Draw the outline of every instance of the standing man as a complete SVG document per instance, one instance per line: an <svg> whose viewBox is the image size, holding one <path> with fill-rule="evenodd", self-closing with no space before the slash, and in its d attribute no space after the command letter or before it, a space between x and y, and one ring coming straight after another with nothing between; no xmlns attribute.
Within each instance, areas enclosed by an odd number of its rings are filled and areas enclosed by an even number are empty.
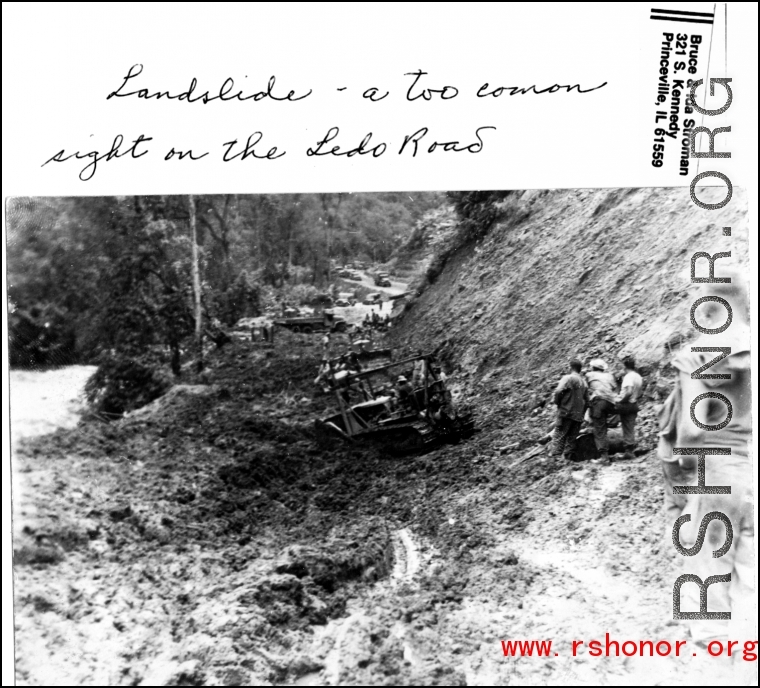
<svg viewBox="0 0 760 688"><path fill-rule="evenodd" d="M574 359L570 361L570 373L562 377L554 393L554 401L557 406L557 420L553 436L552 453L556 455L563 454L567 460L574 460L576 440L584 416L588 395L588 388L587 384L581 375L582 364L580 360Z"/></svg>
<svg viewBox="0 0 760 688"><path fill-rule="evenodd" d="M362 372L362 367L359 360L358 353L352 349L347 355L347 359L348 365L352 372ZM365 340L361 340L354 343L359 344L359 350L363 353L365 345Z"/></svg>
<svg viewBox="0 0 760 688"><path fill-rule="evenodd" d="M585 375L589 386L589 413L596 447L602 461L607 461L609 457L609 445L607 429L608 416L615 413L615 402L617 386L614 376L607 371L607 363L603 360L598 358L590 361L591 370Z"/></svg>
<svg viewBox="0 0 760 688"><path fill-rule="evenodd" d="M395 392L401 407L410 407L414 402L413 388L405 376L400 375L397 380Z"/></svg>
<svg viewBox="0 0 760 688"><path fill-rule="evenodd" d="M624 356L622 361L626 371L621 384L621 391L616 400L616 409L620 416L625 450L624 459L635 459L634 451L636 447L635 428L636 416L640 409L638 404L643 384L641 377L635 369L635 360L632 355Z"/></svg>
<svg viewBox="0 0 760 688"><path fill-rule="evenodd" d="M329 359L331 351L331 335L329 331L323 335L321 342L322 348L322 355L323 359Z"/></svg>
<svg viewBox="0 0 760 688"><path fill-rule="evenodd" d="M330 384L334 383L332 368L329 359L324 358L320 366L318 374L314 381L314 385L320 385L326 393L330 388Z"/></svg>

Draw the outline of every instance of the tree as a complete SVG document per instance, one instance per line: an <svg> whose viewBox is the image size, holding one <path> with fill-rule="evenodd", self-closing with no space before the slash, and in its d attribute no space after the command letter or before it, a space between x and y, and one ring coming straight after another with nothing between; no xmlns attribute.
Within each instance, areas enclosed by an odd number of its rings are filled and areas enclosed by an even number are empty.
<svg viewBox="0 0 760 688"><path fill-rule="evenodd" d="M447 196L453 203L456 211L461 221L463 230L469 239L477 239L485 235L493 224L499 219L503 212L499 203L513 193L512 191L471 191L469 192L448 192Z"/></svg>
<svg viewBox="0 0 760 688"><path fill-rule="evenodd" d="M168 346L173 370L178 373L184 344L194 333L194 264L201 284L203 315L232 325L238 319L259 313L263 291L276 295L306 284L323 289L332 279L332 260L372 259L383 263L401 245L423 213L446 200L436 193L326 194L193 196L196 217L194 242L189 199L183 196L42 198L16 198L8 200L8 292L17 312L10 320L13 361L38 364L94 359L99 352L112 350L126 356L154 355L157 350Z"/></svg>
<svg viewBox="0 0 760 688"><path fill-rule="evenodd" d="M331 265L333 254L333 246L336 230L342 229L342 224L340 218L340 209L344 199L342 194L323 194L318 194L321 211L320 221L322 222L325 229L325 252L324 257L318 268L315 264L315 270L314 281L318 284L322 284L322 276L328 283L332 280L331 269Z"/></svg>
<svg viewBox="0 0 760 688"><path fill-rule="evenodd" d="M200 275L196 225L196 208L194 196L190 194L188 201L192 249L192 265L193 287L195 310L194 308L195 320L195 344L197 360L196 365L199 373L203 368L202 314L201 287L201 282Z"/></svg>

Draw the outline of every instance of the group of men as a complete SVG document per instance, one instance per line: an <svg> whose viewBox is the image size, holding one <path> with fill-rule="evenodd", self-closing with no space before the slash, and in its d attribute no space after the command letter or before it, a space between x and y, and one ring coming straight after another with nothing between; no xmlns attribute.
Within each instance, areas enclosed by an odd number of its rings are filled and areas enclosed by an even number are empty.
<svg viewBox="0 0 760 688"><path fill-rule="evenodd" d="M381 316L378 312L373 310L371 313L367 313L361 324L361 329L372 330L386 330L390 325L390 315ZM380 309L382 309L382 301L380 304Z"/></svg>
<svg viewBox="0 0 760 688"><path fill-rule="evenodd" d="M414 363L411 382L405 375L399 375L395 385L392 389L384 388L381 393L387 393L391 398L391 408L427 415L437 425L444 427L448 426L456 416L456 412L453 399L445 384L447 377L439 365L424 358L420 358ZM441 387L431 389L425 405L417 391L423 386L428 375L431 382L440 381L444 383Z"/></svg>
<svg viewBox="0 0 760 688"><path fill-rule="evenodd" d="M323 342L323 356L318 375L314 382L323 385L328 392L332 380L338 381L351 375L362 371L362 368L357 351L351 350L339 356L334 363L330 357L330 342L329 335L325 335Z"/></svg>
<svg viewBox="0 0 760 688"><path fill-rule="evenodd" d="M618 420L623 430L624 458L633 459L636 446L635 428L643 384L632 356L625 356L622 362L625 369L619 392L616 378L608 369L607 363L600 358L591 359L587 373L582 375L583 363L577 359L570 360L570 372L562 377L555 390L553 400L557 407L557 419L552 433L544 439L551 442L552 454L561 454L569 460L576 460L576 443L583 421L587 420L592 430L596 447L600 455L598 461L609 461L609 448L608 427Z"/></svg>
<svg viewBox="0 0 760 688"><path fill-rule="evenodd" d="M742 641L753 637L756 618L754 569L754 505L753 470L750 452L751 430L751 377L749 301L745 274L733 269L724 282L711 282L697 319L704 334L677 353L672 362L677 374L673 391L658 410L659 430L658 454L663 471L667 540L679 544L687 579L675 600L681 611L695 614L688 620L691 639L707 648L712 641ZM601 358L589 361L589 369L583 376L581 360L570 361L570 372L561 379L553 395L557 408L557 423L551 437L555 451L573 459L576 440L586 413L601 458L608 457L607 429L611 415L619 414L627 457L631 456L636 445L635 428L643 384L632 357L623 358L625 373L618 393L616 381ZM737 650L734 659L742 666L742 654ZM727 322L725 302L731 305ZM714 618L728 612L731 618Z"/></svg>
<svg viewBox="0 0 760 688"><path fill-rule="evenodd" d="M330 333L325 333L321 339L322 359L318 375L314 382L322 387L325 392L329 391L333 385L337 384L347 402L349 393L352 386L343 384L350 376L362 372L361 354L372 350L373 343L371 338L366 339L358 335L349 339L348 348L344 353L333 359L333 343ZM353 389L362 393L365 400L371 400L373 396L369 387L364 380L354 380Z"/></svg>

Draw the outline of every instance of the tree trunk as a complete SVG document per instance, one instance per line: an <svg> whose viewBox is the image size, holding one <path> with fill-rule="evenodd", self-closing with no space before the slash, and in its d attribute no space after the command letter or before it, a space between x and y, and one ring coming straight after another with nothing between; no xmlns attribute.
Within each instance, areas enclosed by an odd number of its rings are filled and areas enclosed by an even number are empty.
<svg viewBox="0 0 760 688"><path fill-rule="evenodd" d="M289 273L292 273L294 266L295 240L295 233L293 225L294 223L291 222L288 229L288 269Z"/></svg>
<svg viewBox="0 0 760 688"><path fill-rule="evenodd" d="M201 291L201 286L199 266L199 258L197 241L196 212L195 200L193 195L189 195L188 199L192 245L192 270L195 306L195 346L197 358L196 366L199 373L203 370L202 314Z"/></svg>
<svg viewBox="0 0 760 688"><path fill-rule="evenodd" d="M181 358L179 342L177 340L173 339L170 345L171 353L171 367L173 374L177 377L181 377Z"/></svg>

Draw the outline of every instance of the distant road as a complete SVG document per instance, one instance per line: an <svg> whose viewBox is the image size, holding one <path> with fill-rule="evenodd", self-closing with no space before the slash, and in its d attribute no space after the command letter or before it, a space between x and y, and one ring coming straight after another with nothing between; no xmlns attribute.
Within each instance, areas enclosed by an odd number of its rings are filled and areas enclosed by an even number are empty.
<svg viewBox="0 0 760 688"><path fill-rule="evenodd" d="M366 315L376 311L379 315L383 316L391 313L392 306L386 301L380 306L366 306L359 302L354 306L343 308L334 308L335 313L344 317L349 324L360 324L364 319ZM392 287L379 287L374 284L374 278L365 271L354 271L362 277L362 282L343 279L345 282L363 286L388 297L395 296L407 291L408 285L403 282L398 282L392 281Z"/></svg>
<svg viewBox="0 0 760 688"><path fill-rule="evenodd" d="M405 282L397 282L391 281L392 287L382 287L375 285L373 277L364 271L356 271L362 278L361 284L366 287L376 292L385 294L389 296L394 296L403 293L407 290L408 286ZM359 284L359 282L354 283Z"/></svg>

